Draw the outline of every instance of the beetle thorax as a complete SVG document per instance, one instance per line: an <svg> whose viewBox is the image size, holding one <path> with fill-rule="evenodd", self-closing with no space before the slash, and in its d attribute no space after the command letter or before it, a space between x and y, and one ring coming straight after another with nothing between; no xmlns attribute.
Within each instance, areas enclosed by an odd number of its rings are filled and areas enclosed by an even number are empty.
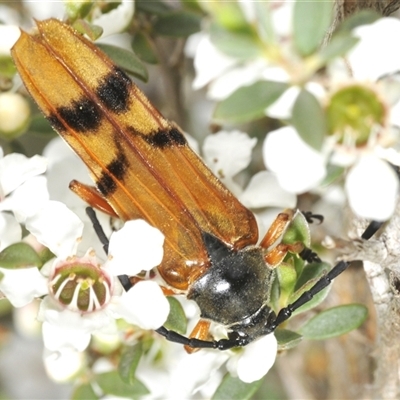
<svg viewBox="0 0 400 400"><path fill-rule="evenodd" d="M204 237L211 261L211 266L191 287L187 297L197 302L200 309L202 318L217 322L235 330L239 329L243 331L257 331L257 324L259 330L263 330L271 311L267 304L269 300L274 273L265 263L260 248L254 247L247 248L237 251L231 249L212 235L205 234ZM258 336L263 333L258 334L255 332L249 336Z"/></svg>

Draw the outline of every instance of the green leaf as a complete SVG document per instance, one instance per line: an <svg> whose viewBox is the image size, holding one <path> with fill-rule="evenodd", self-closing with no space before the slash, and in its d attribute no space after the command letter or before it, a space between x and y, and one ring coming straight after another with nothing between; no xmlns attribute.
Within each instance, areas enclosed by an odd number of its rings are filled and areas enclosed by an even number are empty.
<svg viewBox="0 0 400 400"><path fill-rule="evenodd" d="M345 55L346 53L358 43L359 39L343 33L339 35L335 35L332 39L317 55L320 60L319 65L322 66L327 64L327 63L335 58Z"/></svg>
<svg viewBox="0 0 400 400"><path fill-rule="evenodd" d="M161 15L157 20L153 26L153 30L156 35L172 37L186 37L196 32L200 31L200 25L202 17L198 14L193 12L183 10L179 10Z"/></svg>
<svg viewBox="0 0 400 400"><path fill-rule="evenodd" d="M363 25L370 24L383 17L380 14L370 9L363 9L347 18L338 26L336 30L335 35L341 33L345 31L350 32L355 28Z"/></svg>
<svg viewBox="0 0 400 400"><path fill-rule="evenodd" d="M235 31L229 31L216 24L212 24L210 30L210 40L220 51L232 57L242 60L246 60L256 58L262 54L262 47L256 35L251 30Z"/></svg>
<svg viewBox="0 0 400 400"><path fill-rule="evenodd" d="M294 41L295 46L300 55L304 56L308 56L317 50L325 36L331 23L332 19L333 4L332 1L320 0L309 1L297 0L294 7L293 25Z"/></svg>
<svg viewBox="0 0 400 400"><path fill-rule="evenodd" d="M46 118L44 118L42 114L37 113L33 115L31 121L29 129L29 132L35 134L45 137L55 137L56 133L55 132Z"/></svg>
<svg viewBox="0 0 400 400"><path fill-rule="evenodd" d="M125 383L129 384L133 384L135 381L135 375L138 364L143 354L143 347L141 342L132 346L126 347L123 352L118 366L118 371L121 378Z"/></svg>
<svg viewBox="0 0 400 400"><path fill-rule="evenodd" d="M152 64L157 64L158 60L157 56L154 51L151 40L144 33L138 32L133 38L131 45L133 50L138 57L145 62Z"/></svg>
<svg viewBox="0 0 400 400"><path fill-rule="evenodd" d="M321 186L327 186L331 184L342 176L345 171L344 167L331 164L327 164L327 173L325 177L321 183Z"/></svg>
<svg viewBox="0 0 400 400"><path fill-rule="evenodd" d="M23 268L35 266L39 268L43 265L41 260L39 256L33 248L29 245L25 243L22 242L11 245L0 252L0 265L2 268L13 269Z"/></svg>
<svg viewBox="0 0 400 400"><path fill-rule="evenodd" d="M196 11L197 12L201 12L202 10L197 0L181 0L181 2L184 8L188 10Z"/></svg>
<svg viewBox="0 0 400 400"><path fill-rule="evenodd" d="M303 269L301 274L298 279L296 285L295 290L299 290L303 287L308 284L309 285L311 281L315 281L319 279L331 269L330 264L323 262L318 263L310 263L306 265Z"/></svg>
<svg viewBox="0 0 400 400"><path fill-rule="evenodd" d="M292 113L292 123L303 140L309 145L318 151L321 149L327 129L327 126L325 114L318 100L311 93L304 89L302 89L295 102Z"/></svg>
<svg viewBox="0 0 400 400"><path fill-rule="evenodd" d="M211 1L207 2L201 1L201 7L206 11L207 15L211 16L211 20L217 24L223 29L230 31L238 31L249 30L250 26L240 6L237 2L231 1Z"/></svg>
<svg viewBox="0 0 400 400"><path fill-rule="evenodd" d="M0 77L9 79L13 78L17 71L14 63L11 57L7 55L0 55Z"/></svg>
<svg viewBox="0 0 400 400"><path fill-rule="evenodd" d="M150 393L149 391L143 383L136 379L132 384L126 384L115 370L110 372L107 372L96 375L96 381L102 391L106 394L133 399L139 399L143 396Z"/></svg>
<svg viewBox="0 0 400 400"><path fill-rule="evenodd" d="M126 71L136 77L146 82L148 79L148 73L146 68L137 56L132 52L119 47L114 46L108 44L100 43L96 45L102 50L118 65Z"/></svg>
<svg viewBox="0 0 400 400"><path fill-rule="evenodd" d="M288 304L291 304L299 298L302 294L310 289L320 278L331 268L329 264L325 263L312 263L306 265L303 270L296 284L295 290L293 294L289 298ZM292 315L296 315L309 310L315 307L321 303L326 297L330 290L331 285L329 285L318 293L309 301L297 309Z"/></svg>
<svg viewBox="0 0 400 400"><path fill-rule="evenodd" d="M152 15L161 15L170 11L171 11L171 7L167 4L161 0L151 0L153 1L145 0L136 0L135 3L136 11L141 12L143 12Z"/></svg>
<svg viewBox="0 0 400 400"><path fill-rule="evenodd" d="M97 39L101 36L103 32L103 28L99 26L90 23L85 20L80 19L75 22L74 21L73 27L79 32L83 34L85 34L93 41Z"/></svg>
<svg viewBox="0 0 400 400"><path fill-rule="evenodd" d="M365 320L367 318L368 312L367 308L363 305L357 304L351 304L332 308L331 308L320 313L311 319L300 329L300 333L305 337L309 339L320 340L338 336L348 332L359 327Z"/></svg>
<svg viewBox="0 0 400 400"><path fill-rule="evenodd" d="M94 4L94 0L90 0L86 1L78 1L80 2L73 1L69 1L65 2L65 11L69 21L74 21L78 19L79 18L84 18L88 15L92 8Z"/></svg>
<svg viewBox="0 0 400 400"><path fill-rule="evenodd" d="M168 296L167 299L170 305L170 312L168 316L167 321L163 324L167 329L172 330L176 332L181 334L185 334L187 329L187 319L185 313L181 304L177 299L172 296Z"/></svg>
<svg viewBox="0 0 400 400"><path fill-rule="evenodd" d="M292 244L298 242L302 243L309 248L311 239L309 225L303 213L297 212L294 218L291 222L283 236L282 242L286 244Z"/></svg>
<svg viewBox="0 0 400 400"><path fill-rule="evenodd" d="M299 334L290 330L278 328L274 333L278 343L279 349L280 350L287 350L296 346L302 341L303 337Z"/></svg>
<svg viewBox="0 0 400 400"><path fill-rule="evenodd" d="M226 374L223 379L221 383L212 397L212 400L246 400L251 398L261 385L263 379L250 383L246 383L242 382L239 378L232 377L230 374Z"/></svg>
<svg viewBox="0 0 400 400"><path fill-rule="evenodd" d="M87 383L75 387L72 393L71 400L98 400L99 398L94 391L91 384Z"/></svg>
<svg viewBox="0 0 400 400"><path fill-rule="evenodd" d="M255 2L254 5L256 12L257 26L257 30L261 40L263 41L263 43L268 45L275 42L276 36L271 16L271 9L270 5L266 2Z"/></svg>
<svg viewBox="0 0 400 400"><path fill-rule="evenodd" d="M295 269L292 265L288 263L282 262L276 269L280 285L280 294L282 300L285 304L287 299L292 292L295 286L297 278L297 274Z"/></svg>
<svg viewBox="0 0 400 400"><path fill-rule="evenodd" d="M227 98L218 104L214 113L214 118L220 120L241 123L250 121L261 118L265 116L265 109L270 105L276 101L287 88L287 84L278 82L266 81L259 81L249 86L245 86L238 89Z"/></svg>

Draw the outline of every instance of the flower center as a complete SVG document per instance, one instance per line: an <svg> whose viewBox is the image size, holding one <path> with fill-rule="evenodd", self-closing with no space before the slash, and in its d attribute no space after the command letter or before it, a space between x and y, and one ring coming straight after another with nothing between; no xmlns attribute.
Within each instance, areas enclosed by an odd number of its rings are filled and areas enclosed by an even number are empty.
<svg viewBox="0 0 400 400"><path fill-rule="evenodd" d="M337 91L331 98L327 108L328 123L329 133L338 135L340 143L359 146L363 145L367 142L374 127L384 126L386 114L385 107L381 100L375 92L369 88L359 85L352 85Z"/></svg>
<svg viewBox="0 0 400 400"><path fill-rule="evenodd" d="M57 268L54 276L50 283L50 291L57 300L64 306L73 311L92 312L101 309L110 299L111 285L109 280L105 273L101 269L94 265L90 264L76 262L64 264Z"/></svg>

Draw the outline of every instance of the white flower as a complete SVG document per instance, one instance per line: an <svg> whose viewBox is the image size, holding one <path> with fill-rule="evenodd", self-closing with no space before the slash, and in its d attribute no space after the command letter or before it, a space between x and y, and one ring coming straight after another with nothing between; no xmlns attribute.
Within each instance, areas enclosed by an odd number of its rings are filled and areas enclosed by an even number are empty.
<svg viewBox="0 0 400 400"><path fill-rule="evenodd" d="M398 43L396 39L400 36L400 21L395 18L387 17L389 18L382 18L371 24L358 27L354 30L354 34L361 39L349 53L347 57L354 77L360 80L368 80L375 81L382 77L382 76L398 72L400 61L396 53L391 49L396 48ZM373 62L370 61L373 56Z"/></svg>
<svg viewBox="0 0 400 400"><path fill-rule="evenodd" d="M93 24L103 27L103 36L108 36L122 31L126 28L133 18L135 6L135 2L132 0L122 0L118 6L109 12L104 14L99 15L94 17L92 21ZM97 11L101 11L98 8Z"/></svg>
<svg viewBox="0 0 400 400"><path fill-rule="evenodd" d="M43 157L37 156L29 158L21 154L11 154L4 157L0 147L0 211L13 211L15 218L6 212L0 212L0 249L2 250L12 244L18 242L22 239L22 231L18 222L24 222L28 216L34 216L38 209L42 206L42 202L48 198L45 177L37 176L45 171L47 163ZM31 302L35 297L39 297L47 292L46 280L35 265L24 268L0 268L2 276L0 283L0 289L15 307L21 307Z"/></svg>
<svg viewBox="0 0 400 400"><path fill-rule="evenodd" d="M19 37L20 35L20 29L15 25L6 25L0 24L0 55L5 56L10 56L10 50Z"/></svg>
<svg viewBox="0 0 400 400"><path fill-rule="evenodd" d="M86 358L84 353L72 350L68 350L62 351L52 352L46 349L45 350L43 356L44 365L46 370L47 374L53 381L61 383L66 382L71 382L71 379L77 375L86 365Z"/></svg>
<svg viewBox="0 0 400 400"><path fill-rule="evenodd" d="M143 221L130 221L119 231L111 235L108 260L104 266L100 264L90 248L84 257L76 257L83 226L78 217L62 204L50 200L36 216L27 220L27 229L34 233L38 240L50 248L57 257L42 268L44 274L48 276L49 295L42 302L38 319L43 321L43 337L47 349L54 351L73 349L81 351L88 346L92 333L99 332L115 331L115 318L124 318L129 322L134 323L144 329L156 329L164 323L169 313L169 304L158 285L153 282L139 282L126 294L116 276L122 274L134 275L143 270L148 270L158 265L162 258L163 235ZM136 246L132 247L132 237ZM138 257L134 258L136 250Z"/></svg>
<svg viewBox="0 0 400 400"><path fill-rule="evenodd" d="M270 171L274 172L282 188L293 193L302 193L313 188L322 181L326 173L325 160L322 154L313 149L304 142L292 127L283 127L268 134L263 146L263 155L266 166Z"/></svg>
<svg viewBox="0 0 400 400"><path fill-rule="evenodd" d="M44 178L36 176L41 174L46 171L47 162L45 158L37 155L31 158L28 158L22 154L14 153L2 157L2 149L0 155L0 211L12 211L20 222L24 222L26 217L32 215L41 207L43 200L48 198L48 195ZM35 179L33 184L29 180ZM30 195L27 198L27 189ZM29 185L28 189L25 185ZM34 185L35 190L32 190Z"/></svg>
<svg viewBox="0 0 400 400"><path fill-rule="evenodd" d="M109 261L106 267L112 274L116 276L125 274L131 276L135 275L144 270L148 271L161 263L163 256L163 251L164 235L157 229L151 226L143 220L135 220L131 221L127 221L122 229L112 234L112 238L109 245ZM129 260L134 253L135 262Z"/></svg>
<svg viewBox="0 0 400 400"><path fill-rule="evenodd" d="M44 277L36 266L28 267L27 268L13 269L0 268L0 272L4 275L0 282L0 289L14 307L22 307L30 303L33 299L41 296L47 294L48 290L47 285L47 279Z"/></svg>
<svg viewBox="0 0 400 400"><path fill-rule="evenodd" d="M238 354L231 358L227 365L230 372L238 376L243 382L250 383L258 380L265 376L275 362L278 348L277 341L273 333L272 333L260 338L244 347L243 351L239 352Z"/></svg>
<svg viewBox="0 0 400 400"><path fill-rule="evenodd" d="M390 167L388 163L371 154L360 158L351 169L348 174L345 185L350 205L359 214L366 218L380 221L384 221L390 218L396 206L399 186L399 179L392 167Z"/></svg>
<svg viewBox="0 0 400 400"><path fill-rule="evenodd" d="M288 192L281 187L274 175L267 171L263 171L253 176L244 190L233 178L248 166L251 160L252 151L256 143L256 138L250 138L246 133L236 130L232 131L221 131L213 135L209 135L204 141L203 150L204 158L206 163L214 173L240 200L244 205L250 208L273 207L287 208L288 207L294 207L296 202L296 196L292 193Z"/></svg>

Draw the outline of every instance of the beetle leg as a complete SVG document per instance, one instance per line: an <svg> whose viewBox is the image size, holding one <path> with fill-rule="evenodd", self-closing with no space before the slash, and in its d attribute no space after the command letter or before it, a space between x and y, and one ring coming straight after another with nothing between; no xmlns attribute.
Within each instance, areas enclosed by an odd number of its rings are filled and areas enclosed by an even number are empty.
<svg viewBox="0 0 400 400"><path fill-rule="evenodd" d="M95 187L88 185L82 183L75 180L70 182L69 188L83 200L87 203L92 207L101 211L113 217L119 218L113 209Z"/></svg>
<svg viewBox="0 0 400 400"><path fill-rule="evenodd" d="M260 244L261 247L267 249L279 240L285 231L289 223L291 222L294 215L294 211L289 209L283 212L278 214L278 215L271 225Z"/></svg>
<svg viewBox="0 0 400 400"><path fill-rule="evenodd" d="M297 242L292 244L286 244L280 243L270 251L267 252L264 256L266 263L271 267L275 267L279 265L283 260L287 253L290 252L299 254L304 248L301 242Z"/></svg>
<svg viewBox="0 0 400 400"><path fill-rule="evenodd" d="M205 341L209 339L209 334L210 322L206 320L199 320L189 336L189 339L195 339L203 341ZM187 353L191 354L192 353L198 350L198 348L194 348L187 345L184 346L184 347Z"/></svg>

